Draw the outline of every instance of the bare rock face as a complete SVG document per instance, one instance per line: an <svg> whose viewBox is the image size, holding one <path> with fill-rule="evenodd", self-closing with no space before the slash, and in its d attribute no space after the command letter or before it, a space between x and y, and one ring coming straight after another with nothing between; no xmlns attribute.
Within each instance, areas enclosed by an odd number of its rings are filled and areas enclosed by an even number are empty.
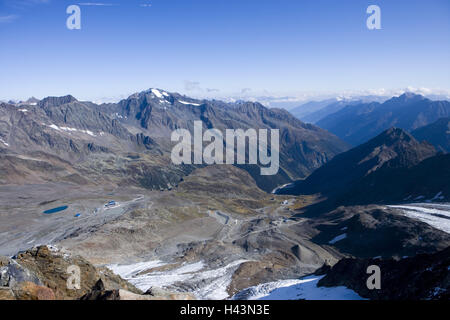
<svg viewBox="0 0 450 320"><path fill-rule="evenodd" d="M42 281L33 273L19 264L13 259L6 257L0 257L0 300L55 300L55 294L53 290L43 285Z"/></svg>
<svg viewBox="0 0 450 320"><path fill-rule="evenodd" d="M99 270L86 260L78 256L73 257L69 255L46 246L42 246L24 252L17 255L16 259L19 264L32 271L42 282L46 286L55 291L57 299L76 299L87 293L98 280L103 278L108 286L112 288L125 288L140 293L137 289L111 273L104 270ZM79 268L80 272L80 282L79 289L70 289L67 283L71 274L67 269L72 266Z"/></svg>
<svg viewBox="0 0 450 320"><path fill-rule="evenodd" d="M14 288L19 284L24 282L33 283L37 285L42 285L42 283L38 277L29 270L25 268L19 264L14 260L6 257L0 257L0 283L1 287L5 287Z"/></svg>
<svg viewBox="0 0 450 320"><path fill-rule="evenodd" d="M101 278L109 290L113 290L124 289L133 293L140 294L141 292L133 286L107 269L97 268L82 257L69 255L54 248L45 246L40 246L18 254L12 258L1 257L0 262L0 284L2 289L0 295L0 299L41 300L57 300L77 299L91 291L91 289ZM80 280L78 288L72 289L74 287L68 285L69 278L72 274L68 271L71 266L79 267L80 273Z"/></svg>
<svg viewBox="0 0 450 320"><path fill-rule="evenodd" d="M373 205L371 206L361 206L341 207L323 215L314 221L315 228L321 232L313 237L313 241L319 245L326 246L332 246L344 254L362 258L368 258L380 256L384 258L410 256L414 256L420 253L432 253L450 247L450 235L444 231L438 230L423 222L411 219L396 210L380 206ZM336 242L332 241L337 237L345 234L345 238Z"/></svg>
<svg viewBox="0 0 450 320"><path fill-rule="evenodd" d="M119 290L106 290L102 280L98 280L97 282L92 289L92 290L81 297L80 300L120 300L119 294Z"/></svg>
<svg viewBox="0 0 450 320"><path fill-rule="evenodd" d="M10 288L6 287L0 287L0 300L14 300L16 299L14 295L14 294Z"/></svg>
<svg viewBox="0 0 450 320"><path fill-rule="evenodd" d="M450 296L450 247L442 251L431 254L422 254L409 258L404 258L400 260L388 259L343 259L336 264L327 272L326 276L319 281L318 286L332 287L337 286L345 286L357 292L360 296L374 300L448 300ZM367 273L367 268L372 265L377 265L380 269L380 289L375 289L369 290L366 284L366 280L371 275Z"/></svg>

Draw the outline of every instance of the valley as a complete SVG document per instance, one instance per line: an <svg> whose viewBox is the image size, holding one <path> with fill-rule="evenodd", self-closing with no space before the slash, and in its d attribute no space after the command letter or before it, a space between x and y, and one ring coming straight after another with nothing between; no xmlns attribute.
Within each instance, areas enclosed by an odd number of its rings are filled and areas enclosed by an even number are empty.
<svg viewBox="0 0 450 320"><path fill-rule="evenodd" d="M294 274L289 268L298 264L297 269L301 265L304 275L321 266L324 260L335 260L334 255L323 250L323 257L308 250L315 246L301 235L303 219L291 219L292 213L286 203L293 200L286 197L274 196L260 192L259 199L239 198L223 193L221 197L216 193L204 194L205 185L198 185L194 174L172 191L149 191L144 189L96 190L77 190L69 185L33 186L28 193L21 192L20 198L26 199L27 205L22 203L19 210L13 206L9 207L7 216L2 212L0 219L9 222L0 229L2 255L11 255L34 246L49 244L82 256L97 265L106 265L144 291L155 285L163 286L174 290L194 293L199 298L225 298L231 295L226 291L237 268L250 262L274 267L288 274ZM224 166L214 166L199 170L198 175L221 175L242 174L239 169L230 169ZM297 261L290 251L290 247L304 242L311 258ZM63 195L57 200L58 193L51 192L51 198L34 198L39 187L44 191L52 187L72 196ZM16 189L12 188L8 192L2 192L2 203L10 201L19 194ZM68 209L48 215L43 213L44 209L57 207L61 203L68 204ZM117 206L110 208L104 207L111 199L115 199ZM207 293L212 287L222 293ZM75 217L75 212L80 212L81 216ZM249 283L256 284L257 277ZM241 281L236 277L235 283ZM163 268L164 272L156 271ZM265 277L264 272L259 277ZM277 278L277 273L271 276Z"/></svg>
<svg viewBox="0 0 450 320"><path fill-rule="evenodd" d="M274 291L267 297L291 299L302 296L312 298L320 294L325 300L327 296L333 299L350 298L355 293L320 289L314 294L315 282L297 280L314 272L325 264L333 264L347 256L377 256L381 254L405 256L417 251L427 251L450 245L450 235L422 232L424 236L409 249L401 245L392 248L392 253L388 253L382 246L394 246L390 239L384 239L376 247L359 242L357 232L371 239L371 235L354 225L355 214L361 215L362 209L346 209L344 216L331 213L332 219L326 216L320 219L301 216L304 210L298 208L301 197L284 196L261 193L242 198L225 193L208 192L208 183L214 184L214 180L200 180L201 176L223 176L242 175L241 170L219 165L199 169L172 190L156 191L135 188L77 190L73 185L60 185L34 186L28 189L21 187L20 197L16 188L2 189L2 203L22 203L21 207L8 206L8 215L2 212L0 219L9 223L0 230L2 255L11 255L34 246L46 244L86 258L97 266L105 266L144 292L150 289L162 288L176 292L189 292L199 299L223 299L230 298L249 299L262 298ZM372 208L363 209L369 212L376 210L384 215L391 209L392 219L401 219L405 210L433 207L448 213L447 205L417 204L411 205ZM68 209L48 215L43 213L44 209L57 207L61 204L68 204ZM44 197L34 192L50 190L61 191ZM404 238L411 242L414 237L412 233ZM109 201L115 201L114 206L107 208ZM406 220L397 227L404 229ZM378 224L377 233L384 229ZM391 229L393 223L389 222L386 226ZM77 212L82 214L78 217L74 216Z"/></svg>

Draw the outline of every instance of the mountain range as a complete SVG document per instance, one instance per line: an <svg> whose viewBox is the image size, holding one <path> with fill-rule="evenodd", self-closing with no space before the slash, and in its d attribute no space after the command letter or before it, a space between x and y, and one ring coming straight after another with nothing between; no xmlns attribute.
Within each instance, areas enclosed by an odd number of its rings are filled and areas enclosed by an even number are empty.
<svg viewBox="0 0 450 320"><path fill-rule="evenodd" d="M421 127L431 124L441 118L450 116L450 102L446 101L433 101L422 96L410 93L406 93L398 97L394 97L382 103L376 102L364 103L349 105L328 116L315 123L320 127L332 132L345 141L355 146L365 142L374 137L383 131L392 127L396 127L404 129L410 132Z"/></svg>
<svg viewBox="0 0 450 320"><path fill-rule="evenodd" d="M124 171L131 177L131 183L158 189L175 184L186 174L194 169L188 165L179 167L171 165L169 160L172 144L170 137L172 131L181 128L192 130L194 120L201 120L204 128L229 129L280 129L280 169L276 177L262 178L252 165L242 165L255 179L262 189L269 191L281 184L304 177L349 147L346 143L319 127L301 122L283 109L269 109L258 103L249 102L231 103L214 100L199 100L157 89L150 89L131 96L117 103L98 105L91 102L79 101L71 95L60 97L48 97L40 101L14 105L4 103L0 105L0 154L4 159L2 181L26 180L31 177L36 180L53 180L56 172L59 177L76 181L100 181L107 180L112 183L130 182L130 178L124 178ZM42 166L48 166L52 168L42 171ZM138 157L133 159L133 153L140 153ZM109 174L102 173L104 165ZM45 177L46 170L50 176Z"/></svg>
<svg viewBox="0 0 450 320"><path fill-rule="evenodd" d="M260 176L254 165L238 165L251 175L259 187L267 191L295 180L307 178L280 192L300 192L330 194L334 190L347 190L351 185L356 188L351 198L355 198L361 186L374 183L375 171L402 168L409 170L427 157L436 156L436 150L429 144L416 141L429 141L440 151L449 151L449 118L442 118L426 126L421 126L450 111L450 103L446 101L432 101L421 96L408 94L393 98L381 104L377 102L361 104L355 102L317 122L324 127L333 124L332 129L345 140L353 143L373 134L392 123L400 123L409 129L419 126L411 135L400 129L391 129L368 142L347 152L349 146L337 137L314 125L302 122L283 109L269 109L258 103L252 102L228 103L216 100L199 100L158 89L150 89L131 96L117 103L101 104L78 100L70 95L62 97L50 97L40 100L33 98L19 105L1 103L0 108L0 156L4 160L0 168L3 172L2 181L53 181L60 179L81 183L96 183L100 181L110 184L130 183L153 189L163 189L176 184L194 169L193 165L174 166L168 163L171 147L170 134L174 129L187 128L192 132L194 120L201 120L204 128L233 129L280 129L280 172L273 177ZM343 101L338 101L328 106L342 106ZM447 161L445 156L435 162ZM407 172L412 177L419 173ZM401 181L410 180L406 176Z"/></svg>

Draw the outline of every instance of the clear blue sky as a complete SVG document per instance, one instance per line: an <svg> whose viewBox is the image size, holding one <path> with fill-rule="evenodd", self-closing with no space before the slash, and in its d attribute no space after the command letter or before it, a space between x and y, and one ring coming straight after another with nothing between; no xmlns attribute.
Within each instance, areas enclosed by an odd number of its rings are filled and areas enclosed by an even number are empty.
<svg viewBox="0 0 450 320"><path fill-rule="evenodd" d="M450 0L391 0L387 1L335 0L137 0L120 1L116 0L0 0L0 99L22 99L33 95L40 98L45 96L71 94L82 99L97 99L105 97L115 97L153 87L186 93L232 94L246 89L271 94L287 94L297 92L314 92L413 87L450 89ZM82 30L68 30L66 26L66 8L70 4L90 3L113 4L108 6L80 5L82 12ZM366 9L371 3L380 6L382 30L369 31L366 27Z"/></svg>

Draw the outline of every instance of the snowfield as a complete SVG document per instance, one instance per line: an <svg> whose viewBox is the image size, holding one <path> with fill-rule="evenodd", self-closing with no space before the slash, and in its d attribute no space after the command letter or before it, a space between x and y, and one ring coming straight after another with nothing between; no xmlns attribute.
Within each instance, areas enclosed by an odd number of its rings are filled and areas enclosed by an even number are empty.
<svg viewBox="0 0 450 320"><path fill-rule="evenodd" d="M58 131L73 132L80 132L86 134L87 134L94 137L96 136L92 131L88 130L84 130L75 128L65 127L60 127L54 124L50 124L52 125L47 125L51 128Z"/></svg>
<svg viewBox="0 0 450 320"><path fill-rule="evenodd" d="M324 276L308 276L301 279L283 280L266 283L245 289L230 298L227 289L231 281L234 272L245 260L237 260L219 268L208 269L204 262L186 263L173 269L165 271L144 272L153 268L169 265L161 261L157 260L126 265L112 265L106 266L144 292L153 287L165 288L176 291L191 292L200 300L212 299L217 300L227 299L238 300L297 300L301 299L314 300L364 300L357 293L345 287L335 287L331 288L317 287L317 283Z"/></svg>
<svg viewBox="0 0 450 320"><path fill-rule="evenodd" d="M156 260L155 261L141 262L129 265L122 265L114 264L106 266L116 274L120 275L122 278L126 279L135 277L142 271L161 266L165 265L162 261Z"/></svg>
<svg viewBox="0 0 450 320"><path fill-rule="evenodd" d="M287 189L292 188L295 186L295 183L289 183L285 184L281 186L277 187L270 192L273 194L278 194L276 193L283 189Z"/></svg>
<svg viewBox="0 0 450 320"><path fill-rule="evenodd" d="M324 276L308 276L301 279L283 280L262 284L248 288L238 293L231 298L234 300L298 300L302 299L311 300L365 300L354 291L342 286L329 288L323 287L317 287L317 282Z"/></svg>
<svg viewBox="0 0 450 320"><path fill-rule="evenodd" d="M447 233L450 233L450 204L441 204L419 203L414 203L416 204L397 205L388 206L388 207L400 209L404 212L406 216L415 219L419 220Z"/></svg>
<svg viewBox="0 0 450 320"><path fill-rule="evenodd" d="M190 105L197 106L201 106L201 104L190 102L189 102L178 100L178 102L182 103L180 104Z"/></svg>
<svg viewBox="0 0 450 320"><path fill-rule="evenodd" d="M126 265L117 265L117 264L106 266L111 270L134 285L138 288L145 292L152 287L167 288L173 290L187 291L193 293L197 298L206 300L211 299L218 300L227 299L229 295L226 290L232 279L232 275L239 265L248 260L238 260L219 268L207 270L205 264L201 261L193 263L185 264L177 268L165 271L157 271L149 273L144 272L150 269L168 264L157 260Z"/></svg>

